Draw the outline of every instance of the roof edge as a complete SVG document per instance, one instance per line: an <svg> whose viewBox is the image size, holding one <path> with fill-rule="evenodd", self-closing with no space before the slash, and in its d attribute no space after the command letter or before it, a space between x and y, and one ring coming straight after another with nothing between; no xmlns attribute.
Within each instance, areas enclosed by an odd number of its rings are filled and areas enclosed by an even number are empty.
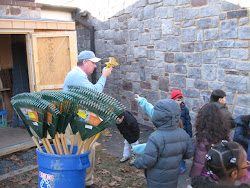
<svg viewBox="0 0 250 188"><path fill-rule="evenodd" d="M45 4L40 4L42 5L41 10L55 10L59 11L72 12L76 12L78 8L76 7L62 6L57 5Z"/></svg>

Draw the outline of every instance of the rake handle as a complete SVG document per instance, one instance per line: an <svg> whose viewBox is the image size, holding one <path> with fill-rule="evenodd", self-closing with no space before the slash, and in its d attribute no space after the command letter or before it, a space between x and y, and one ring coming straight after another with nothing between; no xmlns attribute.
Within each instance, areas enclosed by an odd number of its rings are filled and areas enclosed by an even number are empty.
<svg viewBox="0 0 250 188"><path fill-rule="evenodd" d="M44 138L41 139L41 140L44 146L47 153L50 154L50 151Z"/></svg>
<svg viewBox="0 0 250 188"><path fill-rule="evenodd" d="M40 152L44 152L43 151L40 145L34 136L31 137L34 142L39 150Z"/></svg>
<svg viewBox="0 0 250 188"><path fill-rule="evenodd" d="M237 97L238 93L238 91L235 92L235 93L233 105L232 110L232 115L233 115L235 107Z"/></svg>
<svg viewBox="0 0 250 188"><path fill-rule="evenodd" d="M64 136L61 132L60 137L63 147L64 153L67 155L69 155L67 146L65 142Z"/></svg>
<svg viewBox="0 0 250 188"><path fill-rule="evenodd" d="M79 147L82 140L80 134L78 132L78 147Z"/></svg>
<svg viewBox="0 0 250 188"><path fill-rule="evenodd" d="M85 143L84 144L84 152L85 154L88 150L89 151L90 146L94 139L95 139L95 135L87 139Z"/></svg>
<svg viewBox="0 0 250 188"><path fill-rule="evenodd" d="M79 146L78 149L77 153L75 154L79 155L80 154L84 144L84 141L81 141Z"/></svg>
<svg viewBox="0 0 250 188"><path fill-rule="evenodd" d="M94 139L91 143L89 147L90 149L98 139L101 133L99 131L98 135L97 133Z"/></svg>
<svg viewBox="0 0 250 188"><path fill-rule="evenodd" d="M61 155L63 155L63 153L60 140L59 141L58 134L59 134L58 132L55 136L56 144L58 147L60 156Z"/></svg>
<svg viewBox="0 0 250 188"><path fill-rule="evenodd" d="M76 135L74 134L72 137L71 143L70 152L69 152L71 156L72 153L75 140Z"/></svg>
<svg viewBox="0 0 250 188"><path fill-rule="evenodd" d="M46 143L49 149L52 154L55 154L53 149L49 141L49 139L45 138Z"/></svg>
<svg viewBox="0 0 250 188"><path fill-rule="evenodd" d="M52 139L56 152L56 154L59 154L59 150L55 139Z"/></svg>

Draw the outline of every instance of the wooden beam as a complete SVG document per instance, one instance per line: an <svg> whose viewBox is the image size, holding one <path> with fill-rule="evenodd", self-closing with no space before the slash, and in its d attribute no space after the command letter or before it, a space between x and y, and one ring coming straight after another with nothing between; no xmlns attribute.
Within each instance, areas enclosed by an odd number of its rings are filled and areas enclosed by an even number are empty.
<svg viewBox="0 0 250 188"><path fill-rule="evenodd" d="M38 168L38 165L30 165L28 166L23 168L7 173L0 176L0 181L4 180L10 177L11 177L27 172L35 169Z"/></svg>
<svg viewBox="0 0 250 188"><path fill-rule="evenodd" d="M63 84L59 84L57 85L41 85L40 88L41 90L45 90L56 89L62 89L63 88Z"/></svg>
<svg viewBox="0 0 250 188"><path fill-rule="evenodd" d="M32 47L31 38L30 34L27 34L26 37L26 43L27 59L28 69L29 75L28 73L29 77L29 84L30 92L33 93L35 92L34 89L35 82L34 77L34 66L32 56Z"/></svg>
<svg viewBox="0 0 250 188"><path fill-rule="evenodd" d="M31 20L5 19L0 19L0 29L4 28L5 29L37 29L56 30L75 30L75 22L65 22L46 20Z"/></svg>

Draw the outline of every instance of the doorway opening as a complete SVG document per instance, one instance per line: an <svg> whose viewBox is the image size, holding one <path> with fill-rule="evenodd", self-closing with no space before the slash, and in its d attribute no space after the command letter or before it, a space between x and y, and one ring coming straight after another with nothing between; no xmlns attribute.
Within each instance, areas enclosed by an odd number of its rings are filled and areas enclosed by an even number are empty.
<svg viewBox="0 0 250 188"><path fill-rule="evenodd" d="M0 37L0 88L3 88L3 92L1 92L2 98L0 105L0 109L4 109L8 112L7 119L10 126L14 127L18 127L23 125L18 116L13 109L10 103L11 97L24 92L30 92L29 83L28 69L27 62L26 39L24 34L1 34Z"/></svg>

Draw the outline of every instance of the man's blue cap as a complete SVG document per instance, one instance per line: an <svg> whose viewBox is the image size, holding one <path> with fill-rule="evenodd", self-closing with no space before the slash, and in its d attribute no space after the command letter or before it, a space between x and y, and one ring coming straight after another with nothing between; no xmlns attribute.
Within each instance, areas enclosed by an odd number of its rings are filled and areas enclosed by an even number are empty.
<svg viewBox="0 0 250 188"><path fill-rule="evenodd" d="M91 51L85 51L87 50L83 51L79 54L77 58L78 58L78 62L80 60L89 60L96 63L97 61L98 63L101 59L96 57L94 53Z"/></svg>

